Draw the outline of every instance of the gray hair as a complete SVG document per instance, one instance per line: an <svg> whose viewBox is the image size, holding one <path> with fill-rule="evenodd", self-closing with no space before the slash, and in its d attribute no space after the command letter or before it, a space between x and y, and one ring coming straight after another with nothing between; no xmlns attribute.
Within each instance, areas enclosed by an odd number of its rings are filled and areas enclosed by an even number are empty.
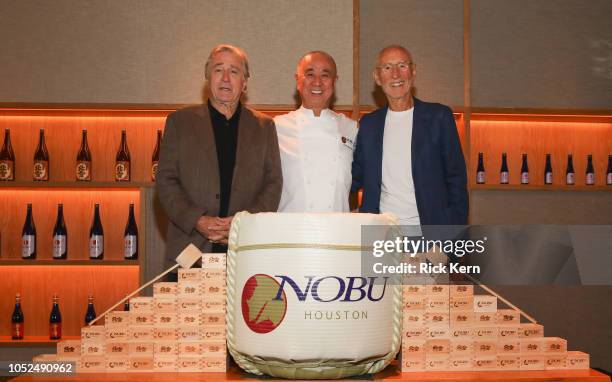
<svg viewBox="0 0 612 382"><path fill-rule="evenodd" d="M389 50L399 50L405 53L412 60L413 60L412 55L409 50L402 46L398 44L395 44L387 46L380 50L376 57L376 61L375 66L376 67L379 65L380 59L385 52Z"/></svg>
<svg viewBox="0 0 612 382"><path fill-rule="evenodd" d="M214 47L211 51L207 59L205 66L205 77L208 81L212 69L210 65L215 54L223 52L229 52L233 53L241 58L243 65L244 78L247 79L250 77L248 58L245 52L241 48L234 46L226 44L221 44Z"/></svg>

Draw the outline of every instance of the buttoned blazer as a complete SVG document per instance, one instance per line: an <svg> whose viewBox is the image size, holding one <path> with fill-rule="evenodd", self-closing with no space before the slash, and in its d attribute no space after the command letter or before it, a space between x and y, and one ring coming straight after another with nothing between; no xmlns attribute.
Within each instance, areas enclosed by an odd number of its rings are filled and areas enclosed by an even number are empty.
<svg viewBox="0 0 612 382"><path fill-rule="evenodd" d="M168 265L172 263L174 258L191 242L203 251L211 251L211 244L194 228L201 215L217 216L220 208L220 184L217 154L213 129L207 103L179 110L167 117L160 153L160 158L156 180L156 189L161 204L169 219L166 243L166 260ZM282 188L282 176L279 149L276 131L273 120L263 114L243 105L240 113L235 163L228 214L233 215L239 211L260 212L271 212L277 210Z"/></svg>
<svg viewBox="0 0 612 382"><path fill-rule="evenodd" d="M436 103L423 102L414 97L414 111L411 147L412 173L416 199L421 225L456 225L467 224L468 212L467 176L465 162L452 111L446 106ZM383 107L363 116L360 121L352 166L352 192L363 187L362 202L359 212L379 213L382 177L382 161L384 128L388 107Z"/></svg>

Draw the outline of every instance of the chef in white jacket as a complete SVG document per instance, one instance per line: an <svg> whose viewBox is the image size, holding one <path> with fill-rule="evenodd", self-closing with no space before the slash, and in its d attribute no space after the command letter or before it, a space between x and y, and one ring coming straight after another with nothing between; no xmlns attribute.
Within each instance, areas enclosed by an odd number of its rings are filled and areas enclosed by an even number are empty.
<svg viewBox="0 0 612 382"><path fill-rule="evenodd" d="M300 108L287 114L275 117L274 121L277 129L281 158L283 181L282 192L278 212L349 212L348 198L351 184L351 164L357 129L356 122L329 109L330 103L334 93L337 74L335 60L328 54L321 51L314 51L306 54L299 60L295 76L298 91L302 103Z"/></svg>

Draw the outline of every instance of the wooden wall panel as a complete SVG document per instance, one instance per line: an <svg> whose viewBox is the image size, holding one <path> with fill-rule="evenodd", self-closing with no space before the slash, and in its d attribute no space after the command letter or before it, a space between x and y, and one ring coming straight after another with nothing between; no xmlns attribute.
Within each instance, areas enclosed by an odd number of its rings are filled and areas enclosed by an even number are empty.
<svg viewBox="0 0 612 382"><path fill-rule="evenodd" d="M16 293L21 293L23 310L25 321L25 336L48 336L49 325L48 321L52 303L52 297L55 292L59 295L64 336L75 336L80 334L80 329L84 324L84 320L87 304L87 297L89 293L93 293L96 312L100 314L129 293L138 288L138 266L0 266L0 288L3 292L0 304L0 336L10 335L10 321L14 303L14 297Z"/></svg>
<svg viewBox="0 0 612 382"><path fill-rule="evenodd" d="M135 213L138 226L141 227L139 220L140 202L138 190L102 189L93 190L75 189L6 189L0 189L0 218L1 248L0 259L21 259L21 238L22 228L25 220L27 203L33 203L33 214L37 231L37 259L46 260L52 259L52 233L56 218L58 203L64 203L64 216L68 232L68 260L87 260L89 255L88 245L89 233L93 218L94 204L99 203L105 238L104 260L123 260L123 234L128 215L130 202L135 204Z"/></svg>

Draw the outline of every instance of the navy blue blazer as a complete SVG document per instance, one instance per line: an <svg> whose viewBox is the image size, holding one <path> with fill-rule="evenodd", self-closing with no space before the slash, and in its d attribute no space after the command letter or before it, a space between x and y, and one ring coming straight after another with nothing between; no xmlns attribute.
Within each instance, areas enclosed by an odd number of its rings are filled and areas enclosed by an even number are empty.
<svg viewBox="0 0 612 382"><path fill-rule="evenodd" d="M466 167L454 118L450 108L441 104L424 102L414 98L414 112L411 148L412 170L417 206L421 225L460 225L467 224L468 214L468 200ZM363 116L360 121L352 165L352 193L363 187L362 204L359 212L380 213L379 207L381 191L383 139L385 120L388 108L384 107Z"/></svg>

